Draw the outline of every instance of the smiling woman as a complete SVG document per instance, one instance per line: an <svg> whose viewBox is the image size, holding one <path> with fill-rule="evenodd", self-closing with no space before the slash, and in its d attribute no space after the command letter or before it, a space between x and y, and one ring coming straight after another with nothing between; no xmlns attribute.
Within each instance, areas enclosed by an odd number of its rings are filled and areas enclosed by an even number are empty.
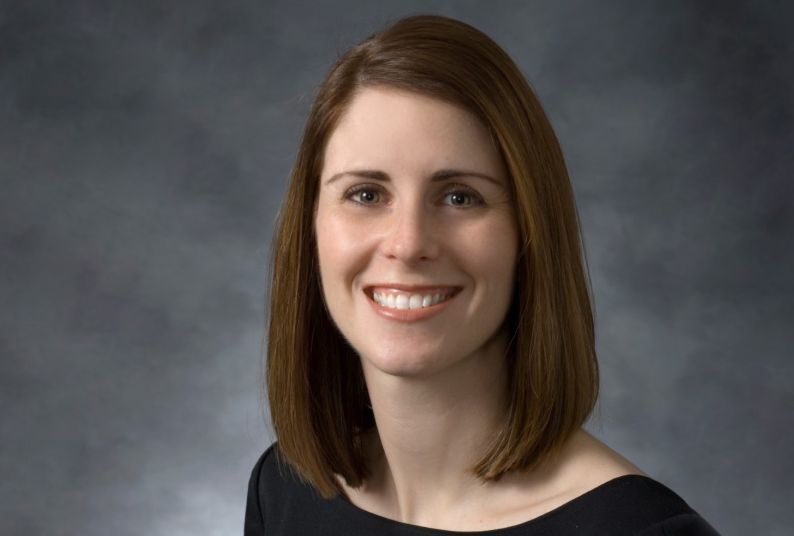
<svg viewBox="0 0 794 536"><path fill-rule="evenodd" d="M678 496L582 429L598 397L598 377L592 313L573 194L557 139L537 99L514 63L491 39L469 25L443 17L417 15L397 22L341 56L322 84L309 117L276 232L273 257L267 381L272 422L278 440L261 456L250 477L245 534L442 534L483 531L493 535L578 534L715 534L712 528Z"/></svg>

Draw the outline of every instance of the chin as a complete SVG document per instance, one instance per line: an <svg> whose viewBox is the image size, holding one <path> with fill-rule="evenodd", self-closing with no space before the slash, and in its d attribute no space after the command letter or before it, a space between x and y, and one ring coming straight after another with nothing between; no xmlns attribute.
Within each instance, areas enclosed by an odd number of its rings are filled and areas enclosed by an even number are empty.
<svg viewBox="0 0 794 536"><path fill-rule="evenodd" d="M403 349L397 352L389 352L369 353L361 355L362 365L374 369L382 373L398 377L412 378L425 377L431 375L443 367L445 359L437 353L413 351L407 354Z"/></svg>

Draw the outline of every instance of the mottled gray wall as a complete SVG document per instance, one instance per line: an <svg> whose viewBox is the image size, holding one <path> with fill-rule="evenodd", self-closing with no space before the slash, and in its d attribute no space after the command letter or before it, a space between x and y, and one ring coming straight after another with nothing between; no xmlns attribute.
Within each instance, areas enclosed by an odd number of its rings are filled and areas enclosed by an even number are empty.
<svg viewBox="0 0 794 536"><path fill-rule="evenodd" d="M571 169L583 226L596 303L603 393L590 430L681 495L726 535L790 534L794 443L792 337L794 283L792 162L794 93L793 11L785 2L419 2L174 2L2 1L0 7L0 326L2 434L0 441L0 534L101 535L241 534L246 480L257 456L271 440L260 386L266 271L272 226L314 87L339 52L397 16L423 11L449 14L481 27L508 50L531 80L557 129Z"/></svg>

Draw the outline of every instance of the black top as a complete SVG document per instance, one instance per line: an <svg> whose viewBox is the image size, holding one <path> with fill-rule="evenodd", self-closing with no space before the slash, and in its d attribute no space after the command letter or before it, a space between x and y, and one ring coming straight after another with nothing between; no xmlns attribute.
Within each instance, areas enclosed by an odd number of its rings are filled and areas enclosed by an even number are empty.
<svg viewBox="0 0 794 536"><path fill-rule="evenodd" d="M637 475L626 475L615 478L532 520L505 528L486 531L464 532L432 529L399 522L366 511L354 505L341 495L329 500L324 499L308 485L301 482L282 459L275 442L263 454L254 467L249 481L244 536L294 536L339 535L436 536L457 534L499 536L597 535L612 536L629 535L652 536L711 536L719 534L675 493L664 485L648 477Z"/></svg>

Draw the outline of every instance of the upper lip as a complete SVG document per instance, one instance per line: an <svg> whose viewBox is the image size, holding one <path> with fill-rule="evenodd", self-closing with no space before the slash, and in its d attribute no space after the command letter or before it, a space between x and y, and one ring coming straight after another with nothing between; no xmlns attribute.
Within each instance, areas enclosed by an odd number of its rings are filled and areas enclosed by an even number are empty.
<svg viewBox="0 0 794 536"><path fill-rule="evenodd" d="M430 291L449 291L451 290L456 292L463 287L456 285L413 285L397 283L380 283L376 284L365 285L364 290L371 293L375 289L390 289L407 292L418 292L418 293Z"/></svg>

